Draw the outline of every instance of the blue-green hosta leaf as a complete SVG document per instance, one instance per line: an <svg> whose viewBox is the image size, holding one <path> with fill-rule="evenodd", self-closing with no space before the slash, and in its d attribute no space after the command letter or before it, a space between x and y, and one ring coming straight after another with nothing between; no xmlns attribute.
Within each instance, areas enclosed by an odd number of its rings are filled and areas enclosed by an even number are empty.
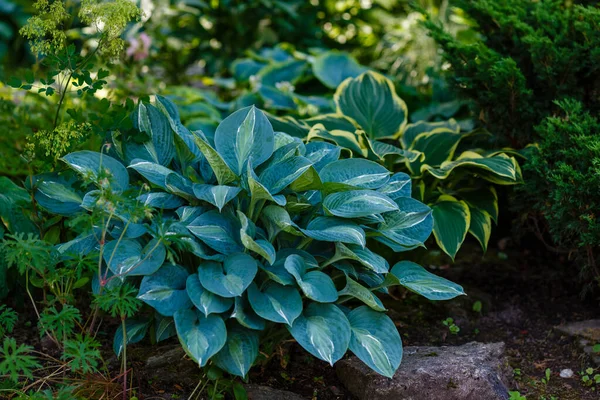
<svg viewBox="0 0 600 400"><path fill-rule="evenodd" d="M250 329L259 330L263 330L266 324L264 319L258 316L251 307L249 302L246 296L240 296L235 298L235 302L234 311L231 315L231 318L235 318L240 325Z"/></svg>
<svg viewBox="0 0 600 400"><path fill-rule="evenodd" d="M368 70L368 68L361 65L351 56L347 53L333 50L331 51L323 52L314 58L312 65L313 72L317 78L326 86L331 89L337 88L342 82L348 78L353 78Z"/></svg>
<svg viewBox="0 0 600 400"><path fill-rule="evenodd" d="M338 294L334 284L330 277L321 271L309 271L302 257L298 255L290 255L285 259L284 266L288 273L292 275L300 287L303 292L308 298L321 303L330 303L338 300Z"/></svg>
<svg viewBox="0 0 600 400"><path fill-rule="evenodd" d="M350 342L351 332L349 321L340 308L332 304L328 304L310 303L303 312L288 329L294 338L303 348L316 357L332 365L344 356L347 350Z"/></svg>
<svg viewBox="0 0 600 400"><path fill-rule="evenodd" d="M165 317L157 313L155 315L154 332L154 336L157 343L168 339L172 337L177 335L174 319L170 317Z"/></svg>
<svg viewBox="0 0 600 400"><path fill-rule="evenodd" d="M125 191L129 186L129 176L127 170L123 164L110 156L100 153L85 150L71 153L63 157L62 160L73 169L78 172L86 178L89 178L98 184L101 184L100 177L106 177L110 183L111 187L117 191Z"/></svg>
<svg viewBox="0 0 600 400"><path fill-rule="evenodd" d="M240 82L247 82L251 76L256 75L261 69L267 65L267 64L260 62L250 58L236 59L231 65L231 71L236 80Z"/></svg>
<svg viewBox="0 0 600 400"><path fill-rule="evenodd" d="M231 215L224 213L222 214L215 210L211 210L201 215L192 221L187 227L189 231L201 240L207 245L213 249L225 255L236 253L244 250L239 234L240 230L239 220Z"/></svg>
<svg viewBox="0 0 600 400"><path fill-rule="evenodd" d="M140 321L129 319L125 322L126 341L126 345L137 343L141 341L145 336L147 332L149 325L148 321ZM115 333L113 341L113 349L118 358L123 350L124 338L122 325L119 325Z"/></svg>
<svg viewBox="0 0 600 400"><path fill-rule="evenodd" d="M384 76L379 73L368 71L355 78L348 78L337 88L334 98L338 112L351 118L359 124L371 139L391 138L401 134L407 122L407 107L403 100L397 95L392 82Z"/></svg>
<svg viewBox="0 0 600 400"><path fill-rule="evenodd" d="M285 196L281 195L275 195L270 192L269 189L262 184L250 165L248 165L247 170L247 178L248 186L250 190L251 196L255 201L260 200L267 200L272 201L282 206L286 205L286 200Z"/></svg>
<svg viewBox="0 0 600 400"><path fill-rule="evenodd" d="M433 224L432 210L429 207L418 201L408 197L401 197L395 200L399 207L399 210L383 214L384 222L377 227L376 232L382 236L376 235L374 239L383 243L397 252L410 250L423 245L432 232Z"/></svg>
<svg viewBox="0 0 600 400"><path fill-rule="evenodd" d="M292 84L296 83L304 74L308 66L307 62L302 60L296 60L292 59L292 60L281 63L272 64L262 69L258 75L262 84L263 85L274 86L278 83L284 82L288 82Z"/></svg>
<svg viewBox="0 0 600 400"><path fill-rule="evenodd" d="M358 299L371 308L376 311L386 311L386 310L380 299L370 290L352 279L346 275L346 285L338 294L340 297L345 296L349 296Z"/></svg>
<svg viewBox="0 0 600 400"><path fill-rule="evenodd" d="M423 133L443 131L450 131L456 133L460 133L460 125L453 119L439 122L431 122L421 121L407 125L400 138L400 142L403 148L406 149L410 148L416 137Z"/></svg>
<svg viewBox="0 0 600 400"><path fill-rule="evenodd" d="M272 243L278 233L282 231L298 236L303 236L297 225L292 220L285 208L274 205L269 205L262 210L260 217L263 222L269 236L269 239Z"/></svg>
<svg viewBox="0 0 600 400"><path fill-rule="evenodd" d="M362 228L353 222L334 217L317 217L308 224L307 228L301 230L305 235L316 240L331 242L338 242L356 244L364 247L366 244L366 238L365 233Z"/></svg>
<svg viewBox="0 0 600 400"><path fill-rule="evenodd" d="M38 183L35 198L42 207L53 213L66 216L69 216L82 210L80 206L83 202L83 198L71 188L61 183L48 180L43 181ZM8 216L10 212L4 213Z"/></svg>
<svg viewBox="0 0 600 400"><path fill-rule="evenodd" d="M366 247L363 248L359 246L351 244L345 244L338 242L336 245L336 252L334 256L334 260L350 259L358 262L367 268L377 273L387 273L389 270L389 265L386 259L370 250Z"/></svg>
<svg viewBox="0 0 600 400"><path fill-rule="evenodd" d="M244 378L253 364L259 352L259 332L244 327L237 324L233 324L227 328L227 340L224 346L212 359L218 367L234 375Z"/></svg>
<svg viewBox="0 0 600 400"><path fill-rule="evenodd" d="M201 283L198 274L192 274L187 278L186 285L186 291L193 304L206 316L212 313L222 313L230 309L233 304L233 299L219 296L205 289Z"/></svg>
<svg viewBox="0 0 600 400"><path fill-rule="evenodd" d="M221 185L194 184L193 189L194 193L197 198L213 204L215 206L221 211L224 206L231 200L236 197L242 188L229 186Z"/></svg>
<svg viewBox="0 0 600 400"><path fill-rule="evenodd" d="M307 136L307 141L322 140L334 143L338 146L348 150L355 156L366 158L369 156L371 148L366 135L364 131L358 130L349 131L339 130L326 130L322 124L317 124L312 127Z"/></svg>
<svg viewBox="0 0 600 400"><path fill-rule="evenodd" d="M372 161L358 158L352 158L335 161L327 165L321 170L319 174L323 183L329 182L342 184L361 189L378 189L387 183L390 178L390 172L384 167Z"/></svg>
<svg viewBox="0 0 600 400"><path fill-rule="evenodd" d="M375 371L380 374L391 379L401 362L403 352L401 338L393 322L388 316L383 313L374 311L366 306L361 306L349 312L347 315L351 328L351 339L349 345L349 349L362 361Z"/></svg>
<svg viewBox="0 0 600 400"><path fill-rule="evenodd" d="M260 266L272 280L283 285L294 285L296 282L295 278L286 270L285 263L287 258L292 255L298 256L302 258L307 270L315 269L319 268L319 265L315 258L309 253L301 249L289 248L285 248L277 252L276 262L272 265Z"/></svg>
<svg viewBox="0 0 600 400"><path fill-rule="evenodd" d="M151 137L151 141L143 145L151 156L153 161L164 166L169 165L175 154L173 131L166 116L162 113L154 106L150 104L139 103L137 115L138 119L137 123L139 130L145 132Z"/></svg>
<svg viewBox="0 0 600 400"><path fill-rule="evenodd" d="M180 196L190 201L196 200L193 189L193 182L176 172L172 172L166 176L165 182L167 190L172 193L176 195Z"/></svg>
<svg viewBox="0 0 600 400"><path fill-rule="evenodd" d="M398 172L391 176L390 180L386 184L376 190L382 193L394 200L396 200L401 197L411 197L412 191L412 187L411 180L410 176L402 172Z"/></svg>
<svg viewBox="0 0 600 400"><path fill-rule="evenodd" d="M310 160L316 170L319 171L328 164L338 160L340 156L341 151L340 147L326 142L314 141L306 144L306 152L305 157Z"/></svg>
<svg viewBox="0 0 600 400"><path fill-rule="evenodd" d="M227 329L221 317L214 315L205 316L197 310L182 309L176 312L174 316L175 324L179 340L186 353L201 367L205 366L209 359L220 350L225 345L227 338Z"/></svg>
<svg viewBox="0 0 600 400"><path fill-rule="evenodd" d="M137 297L152 307L159 313L164 316L172 316L177 310L189 309L192 305L186 291L186 281L189 274L186 269L180 266L171 264L166 264L152 275L146 276L142 279L138 295Z"/></svg>
<svg viewBox="0 0 600 400"><path fill-rule="evenodd" d="M215 149L203 138L199 134L194 134L194 141L208 162L220 185L226 185L237 180L238 176L233 172Z"/></svg>
<svg viewBox="0 0 600 400"><path fill-rule="evenodd" d="M198 273L200 281L203 287L209 291L223 297L228 298L240 296L252 282L258 270L257 262L250 255L242 253L228 255L223 264L210 261L202 262L198 269Z"/></svg>
<svg viewBox="0 0 600 400"><path fill-rule="evenodd" d="M440 248L453 259L461 246L469 229L471 222L471 214L468 205L463 201L459 201L452 196L442 195L433 207L432 213L434 222L433 231L436 241Z"/></svg>
<svg viewBox="0 0 600 400"><path fill-rule="evenodd" d="M250 162L253 167L256 167L268 159L273 154L274 136L273 129L270 123L264 114L253 106L241 109L235 112L223 120L215 132L215 145L217 151L227 165L239 176L246 167L246 164Z"/></svg>
<svg viewBox="0 0 600 400"><path fill-rule="evenodd" d="M139 196L138 199L140 203L146 206L155 208L160 209L175 209L180 207L187 203L180 197L169 193L163 192L153 192L151 193L145 193Z"/></svg>
<svg viewBox="0 0 600 400"><path fill-rule="evenodd" d="M167 190L166 180L168 175L174 173L172 170L159 164L139 159L134 159L128 168L132 168L145 178L151 183L163 189Z"/></svg>
<svg viewBox="0 0 600 400"><path fill-rule="evenodd" d="M264 257L270 264L274 263L276 256L274 247L270 242L263 239L254 239L254 232L256 229L253 222L246 217L241 211L237 211L238 217L241 223L240 235L242 243L246 249L250 250Z"/></svg>
<svg viewBox="0 0 600 400"><path fill-rule="evenodd" d="M370 190L349 190L351 191L339 192L328 195L323 202L323 206L326 211L332 215L344 218L357 218L397 210L398 206L394 201L387 196L379 192Z"/></svg>
<svg viewBox="0 0 600 400"><path fill-rule="evenodd" d="M265 85L260 85L257 92L261 97L264 102L264 107L269 109L276 110L286 110L288 111L295 110L297 107L295 100L295 95L293 92L281 90L273 86Z"/></svg>
<svg viewBox="0 0 600 400"><path fill-rule="evenodd" d="M512 185L522 182L522 174L518 163L514 157L510 157L504 154L499 154L492 157L484 157L472 151L465 151L454 161L443 162L439 168L435 168L425 165L422 168L422 172L426 171L438 179L446 179L455 170L460 170L464 169L471 170L484 179L496 184L505 185Z"/></svg>
<svg viewBox="0 0 600 400"><path fill-rule="evenodd" d="M492 228L492 221L490 215L485 212L473 207L469 207L470 211L471 219L469 229L469 233L477 239L481 245L484 252L486 252Z"/></svg>
<svg viewBox="0 0 600 400"><path fill-rule="evenodd" d="M448 300L458 296L465 294L463 288L459 285L429 272L419 265L409 261L401 261L392 267L390 274L397 278L399 284L414 292L423 296L430 300Z"/></svg>
<svg viewBox="0 0 600 400"><path fill-rule="evenodd" d="M120 240L113 240L106 243L103 253L104 260L112 272L117 275L138 276L153 275L163 264L166 257L166 247L158 239L152 239L144 248L138 241L131 239L122 239Z"/></svg>
<svg viewBox="0 0 600 400"><path fill-rule="evenodd" d="M248 288L248 299L252 308L257 315L267 320L279 323L283 323L291 326L294 321L302 312L302 299L298 291L295 287L281 285L273 281L269 281L265 286L261 292L254 282Z"/></svg>
<svg viewBox="0 0 600 400"><path fill-rule="evenodd" d="M311 166L311 162L307 158L299 156L294 156L273 165L264 170L259 176L259 181L272 195L276 195L297 179Z"/></svg>

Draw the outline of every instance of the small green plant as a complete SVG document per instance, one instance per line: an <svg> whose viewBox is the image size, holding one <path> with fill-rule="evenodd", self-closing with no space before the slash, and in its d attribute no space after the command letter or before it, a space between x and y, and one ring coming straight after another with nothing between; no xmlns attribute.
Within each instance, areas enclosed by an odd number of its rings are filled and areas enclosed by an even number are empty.
<svg viewBox="0 0 600 400"><path fill-rule="evenodd" d="M546 385L550 382L551 374L551 369L549 368L547 368L544 373L544 377L541 380L541 382L545 385Z"/></svg>
<svg viewBox="0 0 600 400"><path fill-rule="evenodd" d="M455 324L453 318L452 318L449 317L442 321L442 323L445 327L446 326L451 334L456 335L460 332L460 327Z"/></svg>
<svg viewBox="0 0 600 400"><path fill-rule="evenodd" d="M587 386L591 387L595 385L600 385L600 373L596 373L596 369L589 367L591 368L588 368L584 371L580 372L581 378L582 383Z"/></svg>
<svg viewBox="0 0 600 400"><path fill-rule="evenodd" d="M12 309L3 304L0 307L0 339L4 339L5 336L13 331L15 326L18 319L17 313Z"/></svg>
<svg viewBox="0 0 600 400"><path fill-rule="evenodd" d="M478 300L473 303L472 310L477 313L481 313L482 309L482 302Z"/></svg>
<svg viewBox="0 0 600 400"><path fill-rule="evenodd" d="M36 369L41 367L36 358L30 354L33 348L24 344L18 345L14 338L5 337L0 348L0 375L6 375L11 380L16 382L22 376L33 380L33 371Z"/></svg>
<svg viewBox="0 0 600 400"><path fill-rule="evenodd" d="M84 374L91 374L98 371L98 366L101 362L100 343L90 336L86 335L78 334L72 339L69 339L64 342L64 349L61 358L69 363L69 367L74 371Z"/></svg>
<svg viewBox="0 0 600 400"><path fill-rule="evenodd" d="M524 396L518 391L509 391L509 400L526 400L528 399Z"/></svg>

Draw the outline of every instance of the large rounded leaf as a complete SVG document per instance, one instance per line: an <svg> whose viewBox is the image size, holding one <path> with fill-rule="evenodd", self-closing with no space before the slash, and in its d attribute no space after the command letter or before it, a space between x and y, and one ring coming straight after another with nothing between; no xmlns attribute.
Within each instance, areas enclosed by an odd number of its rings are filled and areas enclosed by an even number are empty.
<svg viewBox="0 0 600 400"><path fill-rule="evenodd" d="M461 286L446 279L433 274L429 272L419 265L409 261L401 261L393 266L390 273L393 277L397 278L399 284L425 297L430 300L448 300L461 295L466 294Z"/></svg>
<svg viewBox="0 0 600 400"><path fill-rule="evenodd" d="M459 201L452 196L442 195L433 207L433 217L434 223L433 230L436 241L442 250L453 259L461 246L469 229L471 222L471 214L468 205L463 201Z"/></svg>
<svg viewBox="0 0 600 400"><path fill-rule="evenodd" d="M340 147L326 142L320 142L317 141L306 144L306 152L305 157L313 163L313 167L318 171L327 165L339 159L341 151Z"/></svg>
<svg viewBox="0 0 600 400"><path fill-rule="evenodd" d="M233 304L233 299L219 296L205 289L201 284L197 274L192 274L187 278L186 285L186 291L193 304L206 316L212 313L222 313L230 309Z"/></svg>
<svg viewBox="0 0 600 400"><path fill-rule="evenodd" d="M202 367L205 366L209 359L220 350L225 345L227 337L227 329L221 317L214 315L210 315L206 317L197 310L192 310L187 309L176 312L174 316L175 324L179 340L186 353Z"/></svg>
<svg viewBox="0 0 600 400"><path fill-rule="evenodd" d="M342 311L336 305L328 304L311 303L306 308L300 317L297 318L292 326L288 328L292 335L301 346L314 356L333 365L337 361L342 358L348 348L350 340L351 333L349 321Z"/></svg>
<svg viewBox="0 0 600 400"><path fill-rule="evenodd" d="M333 260L350 259L358 262L367 268L377 273L387 273L389 270L389 264L385 258L373 252L367 248L363 248L359 246L350 244L337 243L336 244L336 252Z"/></svg>
<svg viewBox="0 0 600 400"><path fill-rule="evenodd" d="M407 197L401 197L395 200L400 210L383 214L384 221L378 225L377 230L382 236L375 236L375 240L382 242L397 252L410 250L423 245L426 239L430 236L433 226L432 210L427 206L417 200Z"/></svg>
<svg viewBox="0 0 600 400"><path fill-rule="evenodd" d="M352 279L348 276L346 276L346 286L339 292L339 296L349 296L358 299L371 308L376 311L384 311L386 310L383 304L379 298L369 289L360 284Z"/></svg>
<svg viewBox="0 0 600 400"><path fill-rule="evenodd" d="M266 323L264 319L257 315L251 307L248 300L247 300L246 296L235 297L235 303L234 310L230 317L236 319L238 323L243 326L250 329L259 330L264 330Z"/></svg>
<svg viewBox="0 0 600 400"><path fill-rule="evenodd" d="M178 310L191 308L192 304L186 292L186 281L189 274L186 269L180 266L169 264L162 267L154 274L143 278L139 289L138 298L144 301L162 315L167 316L172 316Z"/></svg>
<svg viewBox="0 0 600 400"><path fill-rule="evenodd" d="M471 220L469 229L469 233L473 235L477 239L481 245L484 252L486 251L492 228L492 221L490 216L488 213L477 208L469 207L471 216Z"/></svg>
<svg viewBox="0 0 600 400"><path fill-rule="evenodd" d="M248 287L248 299L253 309L260 317L274 322L287 324L291 326L294 321L302 312L302 299L297 289L293 287L283 286L273 281L269 281L261 292L254 282Z"/></svg>
<svg viewBox="0 0 600 400"><path fill-rule="evenodd" d="M335 161L326 165L319 173L321 179L323 183L331 182L338 183L352 187L363 189L377 189L387 183L391 174L386 168L375 162L359 158L352 158Z"/></svg>
<svg viewBox="0 0 600 400"><path fill-rule="evenodd" d="M192 233L210 247L223 254L231 254L245 250L241 243L240 234L240 223L236 218L229 214L222 214L215 210L211 210L201 215L192 221L187 227L191 233Z"/></svg>
<svg viewBox="0 0 600 400"><path fill-rule="evenodd" d="M313 64L313 72L317 78L326 86L332 89L337 88L346 78L354 78L367 70L367 68L361 65L351 56L347 52L331 51L324 52L315 57Z"/></svg>
<svg viewBox="0 0 600 400"><path fill-rule="evenodd" d="M109 181L112 188L118 191L123 191L127 189L129 185L129 176L126 167L115 159L107 155L101 153L89 151L78 151L67 155L62 158L70 167L84 176L90 178L99 184L101 179L105 178Z"/></svg>
<svg viewBox="0 0 600 400"><path fill-rule="evenodd" d="M293 276L303 292L308 298L320 303L330 303L338 300L338 294L335 286L331 278L323 272L314 270L310 272L301 255L291 255L286 258L284 265L287 272Z"/></svg>
<svg viewBox="0 0 600 400"><path fill-rule="evenodd" d="M154 274L164 263L166 256L166 247L158 240L153 238L144 248L138 241L131 239L122 239L108 242L105 246L103 254L104 260L114 274L120 275L137 276L142 276Z"/></svg>
<svg viewBox="0 0 600 400"><path fill-rule="evenodd" d="M357 218L397 210L398 206L391 198L381 193L370 190L351 190L349 191L339 192L328 195L323 201L323 205L326 211L333 215L344 218Z"/></svg>
<svg viewBox="0 0 600 400"><path fill-rule="evenodd" d="M307 236L320 241L337 242L356 244L364 247L366 244L366 238L364 230L358 225L353 222L334 217L317 217L308 224L307 229L300 230Z"/></svg>
<svg viewBox="0 0 600 400"><path fill-rule="evenodd" d="M217 151L229 167L240 177L249 160L254 168L267 160L273 152L274 140L273 128L264 114L253 106L241 109L235 112L223 120L219 125L215 133L215 146Z"/></svg>
<svg viewBox="0 0 600 400"><path fill-rule="evenodd" d="M355 355L372 369L382 375L391 378L399 366L402 358L402 344L400 336L393 322L383 313L374 311L364 305L349 312L347 315L351 328L352 333L349 348Z"/></svg>
<svg viewBox="0 0 600 400"><path fill-rule="evenodd" d="M197 198L213 204L215 206L221 211L225 204L236 197L242 188L223 185L194 184L193 189L194 194Z"/></svg>
<svg viewBox="0 0 600 400"><path fill-rule="evenodd" d="M237 253L227 257L222 265L212 261L208 261L201 263L198 269L199 278L202 286L211 292L223 297L228 298L240 296L252 282L258 270L257 262L250 255L242 253Z"/></svg>
<svg viewBox="0 0 600 400"><path fill-rule="evenodd" d="M395 137L401 133L407 122L407 108L405 103L396 93L392 82L381 74L369 71L355 78L348 78L337 88L334 98L338 112L356 121L370 137L374 139Z"/></svg>
<svg viewBox="0 0 600 400"><path fill-rule="evenodd" d="M258 355L259 349L259 332L255 330L247 329L235 323L228 327L227 334L227 340L224 347L213 357L213 360L218 367L232 374L244 378Z"/></svg>

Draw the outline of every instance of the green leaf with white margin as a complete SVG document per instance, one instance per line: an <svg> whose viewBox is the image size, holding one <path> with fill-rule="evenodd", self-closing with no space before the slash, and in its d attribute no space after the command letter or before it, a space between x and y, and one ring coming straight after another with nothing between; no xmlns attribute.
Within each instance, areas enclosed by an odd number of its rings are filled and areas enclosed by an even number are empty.
<svg viewBox="0 0 600 400"><path fill-rule="evenodd" d="M410 146L410 150L420 152L425 155L423 159L418 159L412 162L405 162L413 176L419 176L422 172L423 166L438 167L443 163L450 160L454 157L455 150L462 139L468 136L468 134L457 133L448 129L442 128L430 132L426 132L418 135Z"/></svg>
<svg viewBox="0 0 600 400"><path fill-rule="evenodd" d="M463 288L459 285L446 279L433 274L429 272L419 265L409 261L400 261L391 268L390 274L398 280L393 284L399 284L416 293L421 295L430 300L448 300L461 295L465 295ZM386 281L391 282L391 281L386 276Z"/></svg>
<svg viewBox="0 0 600 400"><path fill-rule="evenodd" d="M459 201L454 197L446 195L442 195L438 199L436 203L432 208L432 213L434 222L433 231L436 241L440 248L453 259L461 246L469 229L471 222L471 215L468 205L463 201Z"/></svg>
<svg viewBox="0 0 600 400"><path fill-rule="evenodd" d="M186 269L180 266L171 264L163 265L154 275L145 276L142 280L137 298L143 301L152 307L159 313L164 316L173 316L176 311L184 309L189 309L192 305L186 291L186 281L189 274Z"/></svg>
<svg viewBox="0 0 600 400"><path fill-rule="evenodd" d="M372 71L368 71L355 78L348 78L338 87L334 95L334 99L339 113L351 118L358 123L371 139L393 138L400 135L407 123L408 110L405 103L396 93L393 83L384 76Z"/></svg>
<svg viewBox="0 0 600 400"><path fill-rule="evenodd" d="M326 212L332 215L344 218L358 218L391 211L398 210L398 205L391 199L382 193L370 190L349 190L351 191L339 192L330 194L323 200L323 206Z"/></svg>
<svg viewBox="0 0 600 400"><path fill-rule="evenodd" d="M519 164L514 157L510 157L504 154L499 154L492 157L484 157L472 151L465 151L454 161L443 162L439 168L435 168L425 165L422 168L422 172L427 172L438 179L446 179L455 170L459 170L466 169L471 170L479 176L486 180L499 185L514 185L522 182L522 176Z"/></svg>
<svg viewBox="0 0 600 400"><path fill-rule="evenodd" d="M371 308L376 311L386 311L386 310L380 299L370 290L352 279L346 275L346 286L337 294L341 297L344 296L349 296L358 299Z"/></svg>
<svg viewBox="0 0 600 400"><path fill-rule="evenodd" d="M174 316L175 324L179 340L184 350L188 356L198 363L200 367L205 366L210 358L222 349L226 342L227 336L227 330L225 324L220 316L214 315L205 316L198 310L192 310L187 309L177 311Z"/></svg>
<svg viewBox="0 0 600 400"><path fill-rule="evenodd" d="M240 235L242 243L246 249L250 250L262 256L272 265L275 261L276 253L272 244L264 239L254 239L252 231L255 231L255 227L249 226L254 223L246 217L241 211L237 211L238 217L241 223Z"/></svg>
<svg viewBox="0 0 600 400"><path fill-rule="evenodd" d="M495 187L490 185L486 188L481 188L473 190L461 190L457 191L457 195L468 204L470 208L476 208L488 214L494 222L497 222L499 212L498 201L498 196Z"/></svg>
<svg viewBox="0 0 600 400"><path fill-rule="evenodd" d="M410 148L413 142L417 136L424 133L441 130L449 130L456 133L460 133L460 125L453 119L451 119L446 121L434 122L421 121L407 125L400 138L400 142L403 148L406 149Z"/></svg>
<svg viewBox="0 0 600 400"><path fill-rule="evenodd" d="M369 140L369 145L373 154L377 157L377 160L381 161L385 160L386 156L398 156L392 160L396 163L402 161L412 162L424 158L424 154L422 152L414 150L405 150L389 144L376 140Z"/></svg>
<svg viewBox="0 0 600 400"><path fill-rule="evenodd" d="M347 315L351 328L351 339L349 345L349 349L362 361L372 369L378 373L391 379L401 363L403 352L401 339L397 329L391 319L383 313L374 311L365 306L361 306L350 311Z"/></svg>
<svg viewBox="0 0 600 400"><path fill-rule="evenodd" d="M187 225L188 230L211 248L226 255L244 251L239 234L240 230L240 224L237 218L227 213L220 213L216 210L211 210L200 215Z"/></svg>
<svg viewBox="0 0 600 400"><path fill-rule="evenodd" d="M333 259L328 262L328 264L339 260L346 259L357 261L368 269L378 273L387 273L389 270L389 264L385 258L371 251L367 247L363 248L359 246L351 244L345 244L338 242L336 244L336 251Z"/></svg>
<svg viewBox="0 0 600 400"><path fill-rule="evenodd" d="M368 70L368 68L361 65L351 56L347 53L334 50L321 53L315 57L312 63L313 72L319 81L329 88L334 89L338 87L342 82L348 78L353 78Z"/></svg>
<svg viewBox="0 0 600 400"><path fill-rule="evenodd" d="M137 241L132 239L121 239L107 242L104 248L103 257L105 262L113 273L117 275L136 276L144 276L154 274L163 264L166 258L166 247L157 239L152 239L143 249L141 244Z"/></svg>
<svg viewBox="0 0 600 400"><path fill-rule="evenodd" d="M331 130L326 130L322 124L315 124L310 130L307 136L306 140L310 142L319 139L334 143L340 147L348 150L353 154L365 158L369 156L370 145L366 136L362 130L357 131Z"/></svg>
<svg viewBox="0 0 600 400"><path fill-rule="evenodd" d="M193 189L194 195L199 199L209 202L215 206L221 211L225 204L234 199L241 190L241 188L223 185L193 184Z"/></svg>
<svg viewBox="0 0 600 400"><path fill-rule="evenodd" d="M383 166L375 162L359 158L353 158L349 159L344 159L333 162L325 166L319 173L323 183L337 183L355 188L366 189L377 189L383 186L389 181L391 173Z"/></svg>
<svg viewBox="0 0 600 400"><path fill-rule="evenodd" d="M234 302L232 298L225 298L217 295L205 289L201 283L198 274L192 274L187 278L186 285L186 291L193 304L206 316L212 313L216 313L217 314L222 313L230 309Z"/></svg>
<svg viewBox="0 0 600 400"><path fill-rule="evenodd" d="M344 131L353 133L359 128L351 119L343 115L337 114L322 114L302 121L307 124L311 127L321 124L325 130L330 131Z"/></svg>
<svg viewBox="0 0 600 400"><path fill-rule="evenodd" d="M227 340L224 346L212 359L217 366L231 374L245 378L250 369L257 357L259 352L259 331L249 329L234 323L227 328Z"/></svg>
<svg viewBox="0 0 600 400"><path fill-rule="evenodd" d="M225 185L235 181L239 178L229 167L218 153L206 140L196 133L192 132L194 136L194 141L204 156L206 158L216 177L219 185Z"/></svg>
<svg viewBox="0 0 600 400"><path fill-rule="evenodd" d="M360 245L363 248L366 244L366 238L364 230L358 225L350 221L335 217L318 217L310 221L306 229L300 229L307 236L316 240L322 241L347 243Z"/></svg>
<svg viewBox="0 0 600 400"><path fill-rule="evenodd" d="M469 207L470 211L471 219L469 230L469 233L477 239L481 245L484 252L487 252L487 247L491 233L492 227L492 221L490 216L485 212L473 207Z"/></svg>
<svg viewBox="0 0 600 400"><path fill-rule="evenodd" d="M335 286L331 278L323 272L315 270L309 271L302 257L298 255L290 255L285 259L284 266L288 273L292 275L305 295L310 299L322 303L330 303L338 300L338 294Z"/></svg>
<svg viewBox="0 0 600 400"><path fill-rule="evenodd" d="M84 150L71 153L61 159L71 168L80 173L83 177L92 179L96 184L100 184L100 177L107 177L111 186L114 190L121 192L129 188L129 178L128 171L122 163L111 157L101 153Z"/></svg>
<svg viewBox="0 0 600 400"><path fill-rule="evenodd" d="M252 167L256 167L265 161L272 155L274 146L274 135L272 126L262 111L258 110L253 105L239 110L230 115L221 122L217 128L215 134L215 146L217 151L227 165L239 176L246 167L247 163L251 163Z"/></svg>
<svg viewBox="0 0 600 400"><path fill-rule="evenodd" d="M141 341L145 336L147 332L149 325L149 321L140 321L132 319L127 319L125 323L126 339L126 345L137 343ZM123 350L123 328L120 324L115 333L113 341L113 349L118 358Z"/></svg>
<svg viewBox="0 0 600 400"><path fill-rule="evenodd" d="M343 357L347 350L349 345L351 334L351 330L349 322L346 316L336 305L328 304L310 303L303 312L288 329L294 338L303 348L316 357L327 362L332 366L336 362Z"/></svg>
<svg viewBox="0 0 600 400"><path fill-rule="evenodd" d="M248 287L248 299L252 308L257 315L267 320L279 323L283 323L291 326L294 321L302 312L302 299L298 291L295 287L281 285L273 281L268 281L261 292L254 282Z"/></svg>
<svg viewBox="0 0 600 400"><path fill-rule="evenodd" d="M198 274L200 282L205 289L222 297L229 298L239 296L245 291L252 282L258 270L257 262L250 255L243 253L230 254L224 261L222 266L219 262L207 261L202 262L198 268Z"/></svg>

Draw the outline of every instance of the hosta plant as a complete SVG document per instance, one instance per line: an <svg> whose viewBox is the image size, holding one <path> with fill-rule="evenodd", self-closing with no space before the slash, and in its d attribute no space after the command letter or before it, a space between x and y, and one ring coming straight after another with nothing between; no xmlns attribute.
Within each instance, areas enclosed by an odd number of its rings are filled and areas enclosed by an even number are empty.
<svg viewBox="0 0 600 400"><path fill-rule="evenodd" d="M98 250L100 268L93 286L96 293L134 287L150 312L126 321L115 339L115 350L120 353L122 344L139 342L150 330L157 341L176 335L189 356L202 366L210 362L234 375L245 376L258 356L261 339L286 329L307 352L333 365L349 350L377 372L391 377L400 363L402 352L400 336L378 295L386 292L389 286L401 285L432 300L445 300L465 293L460 286L435 275L408 260L390 266L385 258L371 250L373 242L379 242L395 251L407 251L423 245L433 229L432 209L411 197L410 178L404 173L393 174L380 164L361 158L340 158L341 147L317 141L306 144L284 132L275 131L263 112L252 106L238 110L223 120L211 138L182 126L175 105L158 95L154 104L140 104L132 118L138 131L115 133L109 154L85 151L68 154L62 160L80 176L72 180L69 173L48 175L37 180L39 203L49 211L66 216L93 214L89 230L59 247L82 255Z"/></svg>
<svg viewBox="0 0 600 400"><path fill-rule="evenodd" d="M457 153L461 140L482 133L478 131L461 132L461 126L453 119L447 121L407 123L407 108L404 102L396 93L391 81L377 73L369 71L357 77L346 79L337 89L335 95L336 113L318 116L297 123L307 130L308 140L321 140L334 143L346 149L355 157L363 157L388 165L391 169L406 171L414 181L413 190L415 197L429 205L433 210L434 236L441 249L453 259L468 233L472 234L486 250L493 222L498 218L498 202L494 185L513 185L522 182L520 167L514 156L515 152L509 150L489 151L477 148L466 148Z"/></svg>

